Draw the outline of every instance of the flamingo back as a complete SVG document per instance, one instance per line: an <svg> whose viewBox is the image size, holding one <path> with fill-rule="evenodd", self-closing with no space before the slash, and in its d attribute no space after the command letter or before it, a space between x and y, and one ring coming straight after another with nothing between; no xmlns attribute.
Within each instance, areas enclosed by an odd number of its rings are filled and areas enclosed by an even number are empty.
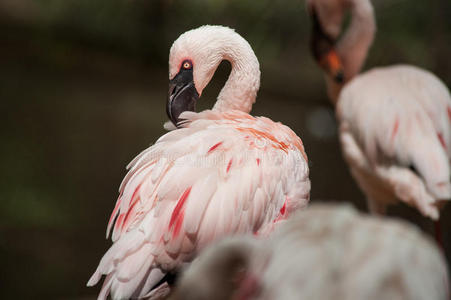
<svg viewBox="0 0 451 300"><path fill-rule="evenodd" d="M272 231L275 225L297 209L305 207L308 203L310 187L308 165L302 142L288 127L265 118L255 118L245 113L234 111L223 113L215 111L207 111L200 113L186 112L181 115L186 121L181 128L165 134L152 146L142 152L128 166L129 170L120 187L120 194L108 225L107 234L111 231L114 243L102 259L89 284L95 284L103 274L107 275L100 298L111 292L114 299L135 296L144 297L154 285L159 282L166 272L177 269L184 263L190 261L199 250L216 240L227 235L242 233L253 233L257 235L264 235Z"/></svg>

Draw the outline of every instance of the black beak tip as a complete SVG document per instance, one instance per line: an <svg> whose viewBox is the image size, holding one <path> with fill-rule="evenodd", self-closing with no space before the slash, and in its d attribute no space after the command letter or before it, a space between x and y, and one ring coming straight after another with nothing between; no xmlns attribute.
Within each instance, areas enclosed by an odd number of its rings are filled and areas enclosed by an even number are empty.
<svg viewBox="0 0 451 300"><path fill-rule="evenodd" d="M199 96L192 82L187 84L174 87L170 85L166 110L168 116L172 122L176 127L179 127L180 122L184 120L180 118L181 114L186 111L195 111L195 106Z"/></svg>
<svg viewBox="0 0 451 300"><path fill-rule="evenodd" d="M341 70L337 72L334 77L335 82L340 84L344 82L344 74L342 70Z"/></svg>

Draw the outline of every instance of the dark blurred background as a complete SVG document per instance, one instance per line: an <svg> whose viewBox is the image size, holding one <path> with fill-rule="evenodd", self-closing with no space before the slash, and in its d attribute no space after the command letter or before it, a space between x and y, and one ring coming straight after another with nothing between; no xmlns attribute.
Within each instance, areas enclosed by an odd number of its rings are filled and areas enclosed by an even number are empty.
<svg viewBox="0 0 451 300"><path fill-rule="evenodd" d="M85 284L111 242L105 239L106 224L117 197L117 188L125 173L124 167L134 156L165 133L162 124L166 121L165 106L168 80L167 59L170 45L181 33L204 24L222 24L234 28L250 42L260 61L262 70L262 83L253 114L266 116L286 124L302 137L310 159L313 200L352 201L360 210L366 210L364 197L352 179L340 153L333 111L327 100L322 74L310 57L308 46L310 26L302 0L189 0L0 0L0 97L1 101L0 198L0 299L90 299L95 297L99 288L86 288ZM399 63L409 63L434 71L447 85L451 87L451 0L379 0L374 2L379 30L366 67ZM211 107L230 70L230 66L224 62L202 96L199 109ZM390 215L412 221L431 233L432 223L403 204L389 210ZM449 206L441 216L447 256L451 258L451 212Z"/></svg>

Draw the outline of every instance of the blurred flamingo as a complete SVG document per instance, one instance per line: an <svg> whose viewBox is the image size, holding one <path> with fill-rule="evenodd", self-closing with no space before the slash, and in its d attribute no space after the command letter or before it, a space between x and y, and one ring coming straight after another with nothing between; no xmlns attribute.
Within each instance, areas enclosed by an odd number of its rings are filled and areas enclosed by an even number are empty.
<svg viewBox="0 0 451 300"><path fill-rule="evenodd" d="M171 120L178 128L164 135L152 146L142 152L128 166L129 171L120 187L120 194L108 224L107 238L111 229L114 243L104 256L88 284L92 286L98 282L102 275L107 275L98 299L105 299L110 292L113 299L136 298L158 298L166 295L170 290L164 277L166 273L175 271L183 264L189 262L200 249L217 239L231 234L250 233L263 236L270 232L277 223L295 210L306 206L309 200L310 183L307 159L301 139L287 127L263 117L253 117L248 114L255 100L260 81L259 63L249 44L238 34L231 29L219 26L203 26L180 35L171 47L169 61L169 74L170 82L167 112ZM222 60L228 60L232 67L231 73L219 95L213 109L197 113L193 112L196 102Z"/></svg>
<svg viewBox="0 0 451 300"><path fill-rule="evenodd" d="M351 300L364 299L368 300L389 299L418 300L447 300L449 282L445 258L436 246L415 227L404 222L364 216L359 214L349 206L312 205L292 216L267 240L258 240L250 236L244 236L228 238L208 248L196 258L182 275L170 300L248 299L275 300L315 299L320 300L332 299Z"/></svg>
<svg viewBox="0 0 451 300"><path fill-rule="evenodd" d="M439 219L439 207L451 198L450 168L449 161L451 153L451 96L445 85L434 75L429 72L413 66L403 65L376 68L359 75L376 30L373 9L370 0L306 0L313 22L312 48L315 59L325 71L329 97L336 106L336 114L340 125L339 130L340 140L344 156L351 169L352 174L367 197L369 209L375 213L384 213L387 205L400 200L418 209L423 215L435 220ZM351 23L342 38L335 42L340 33L343 17L348 8L351 13Z"/></svg>

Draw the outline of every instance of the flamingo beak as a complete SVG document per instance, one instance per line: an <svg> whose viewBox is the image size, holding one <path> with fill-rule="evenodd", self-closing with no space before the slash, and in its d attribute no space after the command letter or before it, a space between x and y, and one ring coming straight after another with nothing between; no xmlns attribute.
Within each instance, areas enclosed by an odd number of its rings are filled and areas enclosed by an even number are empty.
<svg viewBox="0 0 451 300"><path fill-rule="evenodd" d="M336 49L332 49L321 59L320 64L324 70L325 69L328 74L333 78L335 82L339 83L343 83L344 81L344 76L343 69L340 58L339 57L335 50Z"/></svg>
<svg viewBox="0 0 451 300"><path fill-rule="evenodd" d="M322 69L333 78L335 82L342 84L345 80L344 75L343 68L340 57L338 55L335 48L335 40L326 33L323 29L321 25L315 9L312 6L310 13L313 24L312 31L312 35L310 43L312 53L315 59Z"/></svg>
<svg viewBox="0 0 451 300"><path fill-rule="evenodd" d="M166 109L168 116L174 125L178 127L178 125L181 120L179 118L180 114L186 111L195 111L196 102L199 98L199 95L195 87L193 77L192 69L188 70L182 69L169 83L169 87L167 105Z"/></svg>

